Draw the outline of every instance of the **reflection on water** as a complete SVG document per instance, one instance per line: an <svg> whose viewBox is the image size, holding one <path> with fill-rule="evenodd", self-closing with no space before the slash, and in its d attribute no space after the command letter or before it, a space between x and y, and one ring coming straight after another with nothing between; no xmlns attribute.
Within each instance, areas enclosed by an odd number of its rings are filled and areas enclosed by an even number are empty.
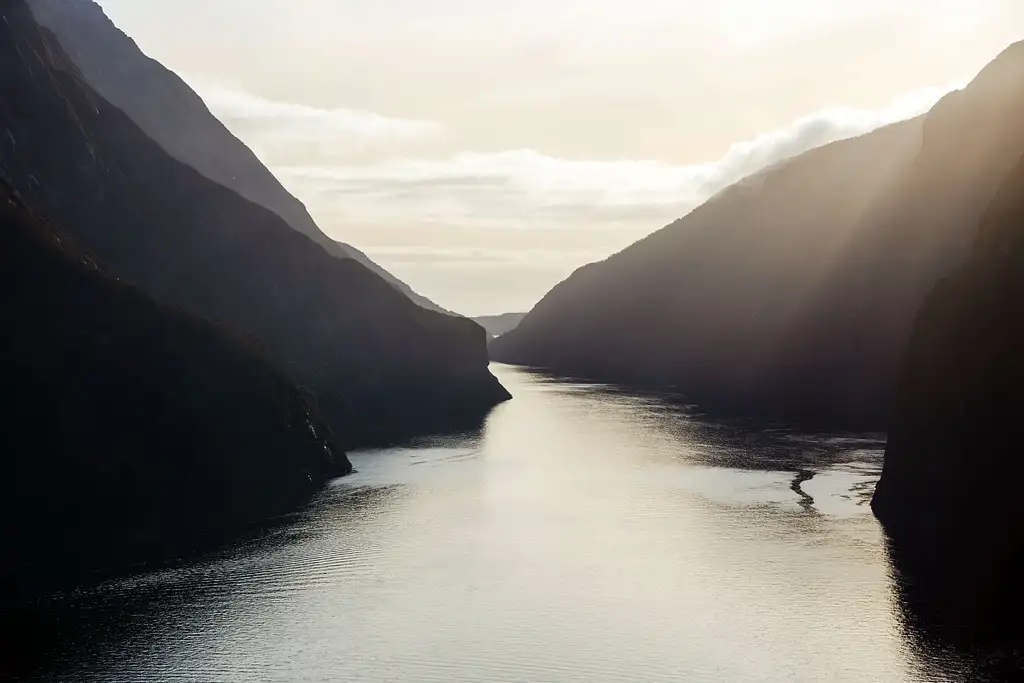
<svg viewBox="0 0 1024 683"><path fill-rule="evenodd" d="M553 380L500 365L496 369L516 400L496 408L481 433L352 456L359 474L335 483L306 511L265 539L179 569L109 584L89 593L57 600L44 611L59 643L37 680L90 681L533 681L698 681L712 683L756 681L979 681L964 662L906 630L891 583L881 532L866 506L880 471L882 442L877 437L824 436L700 419L663 400Z"/></svg>

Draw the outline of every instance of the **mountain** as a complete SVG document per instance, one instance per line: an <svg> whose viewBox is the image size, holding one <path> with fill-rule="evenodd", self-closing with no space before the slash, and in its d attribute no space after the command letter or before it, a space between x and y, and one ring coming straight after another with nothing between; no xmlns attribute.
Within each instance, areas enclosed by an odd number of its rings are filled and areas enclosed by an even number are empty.
<svg viewBox="0 0 1024 683"><path fill-rule="evenodd" d="M583 267L551 291L513 331L491 342L490 353L494 360L542 367L614 382L672 387L711 410L839 427L885 429L898 370L915 312L937 280L954 269L967 255L977 220L1024 148L1024 133L1011 124L1024 115L1024 44L1015 45L998 57L965 89L943 98L927 115L810 151L731 186L687 216L604 261Z"/></svg>
<svg viewBox="0 0 1024 683"><path fill-rule="evenodd" d="M526 313L505 313L505 314L486 316L481 316L473 318L474 321L483 327L490 337L496 337L507 333L514 329L522 320L526 315Z"/></svg>
<svg viewBox="0 0 1024 683"><path fill-rule="evenodd" d="M279 216L210 180L191 167L171 157L124 113L94 93L51 32L37 25L24 0L3 0L4 21L0 23L0 169L29 203L47 213L118 276L156 297L256 338L269 354L317 397L320 410L349 445L376 443L408 434L473 425L508 395L488 370L485 332L472 321L422 309L355 260L335 258L306 236L290 228Z"/></svg>
<svg viewBox="0 0 1024 683"><path fill-rule="evenodd" d="M892 553L917 612L957 636L985 639L1024 636L1019 617L1024 609L1024 510L1019 483L1024 479L1024 461L1021 457L1020 426L1024 421L1024 404L1020 392L1024 382L1024 320L1024 162L1023 158L993 202L981 226L973 252L959 270L936 286L917 316L901 379L895 416L889 435L883 473L871 505L891 540Z"/></svg>
<svg viewBox="0 0 1024 683"><path fill-rule="evenodd" d="M344 251L346 257L356 261L380 276L418 305L429 310L443 313L451 316L462 317L436 304L414 291L406 284L397 279L370 259L364 252L350 245L336 242Z"/></svg>
<svg viewBox="0 0 1024 683"><path fill-rule="evenodd" d="M145 132L175 158L192 166L208 178L277 213L294 229L314 240L335 257L355 259L390 283L418 304L428 309L446 312L380 267L355 248L328 238L315 223L302 203L288 192L258 158L211 113L201 98L176 74L143 53L132 39L117 28L107 17L100 6L91 0L30 0L30 6L39 23L53 31L90 86L105 99L125 112Z"/></svg>
<svg viewBox="0 0 1024 683"><path fill-rule="evenodd" d="M335 445L329 429L298 388L250 342L177 309L162 305L103 271L65 235L28 208L5 182L0 181L0 288L11 295L0 298L4 332L0 337L0 390L6 417L0 436L1 466L6 484L0 503L0 538L6 558L0 569L0 594L24 594L74 583L92 574L147 561L164 561L246 530L252 524L286 513L306 500L329 477L348 473L352 467Z"/></svg>

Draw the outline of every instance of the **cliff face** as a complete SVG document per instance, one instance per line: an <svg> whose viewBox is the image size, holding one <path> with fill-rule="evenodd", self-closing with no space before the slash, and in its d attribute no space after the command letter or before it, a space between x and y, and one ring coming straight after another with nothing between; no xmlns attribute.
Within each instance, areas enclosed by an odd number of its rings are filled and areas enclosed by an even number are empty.
<svg viewBox="0 0 1024 683"><path fill-rule="evenodd" d="M1011 123L1024 115L1024 55L1017 45L998 58L967 89L944 99L926 116L814 150L729 188L684 218L602 262L585 266L549 293L515 330L491 342L491 358L625 383L674 386L691 400L712 409L845 427L886 428L898 366L910 334L910 321L933 284L965 258L980 213L1024 148L1024 135Z"/></svg>
<svg viewBox="0 0 1024 683"><path fill-rule="evenodd" d="M192 166L206 177L275 212L293 228L318 243L335 257L355 259L393 285L416 303L428 309L446 312L380 267L355 248L329 239L317 226L302 203L290 194L252 152L212 115L200 97L174 73L145 55L132 40L115 26L93 0L31 0L29 4L38 21L54 33L89 85L102 97L125 112L146 133L175 158Z"/></svg>
<svg viewBox="0 0 1024 683"><path fill-rule="evenodd" d="M119 110L92 92L54 37L35 22L23 0L3 0L4 21L0 23L0 169L31 204L45 211L120 277L157 297L256 337L270 355L317 396L320 409L350 444L376 442L396 436L472 423L508 395L488 371L485 332L473 322L422 309L356 261L336 258L270 211L205 178L193 168L173 159Z"/></svg>
<svg viewBox="0 0 1024 683"><path fill-rule="evenodd" d="M0 337L0 397L6 413L0 439L5 488L0 500L0 537L5 559L0 568L0 595L72 585L96 571L108 572L140 562L168 560L233 536L254 523L285 513L306 500L328 477L346 474L352 467L334 444L328 428L297 388L249 342L188 314L159 304L104 272L67 237L26 207L6 183L0 181L0 290L0 314L4 332Z"/></svg>
<svg viewBox="0 0 1024 683"><path fill-rule="evenodd" d="M982 223L973 252L962 267L935 287L917 316L900 384L895 418L890 431L883 474L871 505L890 538L893 558L903 578L908 599L921 615L958 635L1003 638L1024 636L1020 617L1024 604L1021 574L1024 569L1024 513L1020 485L1024 478L1020 425L1024 423L1024 354L1024 200L1024 160L1020 162L994 200Z"/></svg>

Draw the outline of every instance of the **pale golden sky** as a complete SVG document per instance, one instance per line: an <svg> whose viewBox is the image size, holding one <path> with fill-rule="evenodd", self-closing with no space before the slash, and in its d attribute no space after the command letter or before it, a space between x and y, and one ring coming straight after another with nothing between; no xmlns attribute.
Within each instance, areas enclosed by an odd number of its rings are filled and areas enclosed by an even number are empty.
<svg viewBox="0 0 1024 683"><path fill-rule="evenodd" d="M220 116L308 206L324 232L355 245L440 305L469 315L526 309L579 265L602 258L688 212L715 190L762 166L813 146L919 113L949 89L963 84L1010 42L1024 38L1024 0L515 0L100 0L110 17L150 54L186 77Z"/></svg>

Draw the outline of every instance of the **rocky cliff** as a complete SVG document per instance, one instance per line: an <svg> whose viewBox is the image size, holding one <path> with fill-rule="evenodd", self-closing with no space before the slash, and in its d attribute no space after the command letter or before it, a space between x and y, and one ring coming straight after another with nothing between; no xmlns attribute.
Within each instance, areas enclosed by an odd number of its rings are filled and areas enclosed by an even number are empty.
<svg viewBox="0 0 1024 683"><path fill-rule="evenodd" d="M1022 638L1024 547L1024 513L1020 485L1024 477L1020 427L1024 422L1024 319L1024 163L1022 159L992 203L981 224L974 249L963 266L936 286L917 316L902 375L881 478L871 505L891 540L891 550L907 598L915 612L952 635L976 638Z"/></svg>
<svg viewBox="0 0 1024 683"><path fill-rule="evenodd" d="M935 282L958 265L967 253L979 215L1024 148L1024 134L1013 124L1024 115L1024 45L1015 45L998 58L964 90L946 97L927 115L811 151L736 184L680 220L602 262L583 267L549 293L512 332L491 342L491 358L625 383L674 387L689 399L710 409L840 427L885 429L899 365L909 336L913 315Z"/></svg>
<svg viewBox="0 0 1024 683"><path fill-rule="evenodd" d="M344 475L352 469L321 418L296 386L250 342L184 312L161 304L104 272L64 234L26 207L5 182L0 181L0 291L0 315L4 331L0 338L0 394L5 414L0 436L0 459L5 485L0 501L0 538L5 558L0 568L0 598L63 587L142 562L164 561L217 543L303 504L328 477Z"/></svg>
<svg viewBox="0 0 1024 683"><path fill-rule="evenodd" d="M349 444L377 443L401 435L478 423L491 407L509 396L488 371L485 333L475 322L422 309L355 260L334 258L307 236L290 228L279 216L199 174L194 168L172 158L124 113L94 93L53 35L38 25L23 0L4 0L0 36L0 170L31 203L47 213L120 277L156 297L257 338L270 355L317 397L320 410Z"/></svg>
<svg viewBox="0 0 1024 683"><path fill-rule="evenodd" d="M105 99L125 112L146 133L177 159L194 167L207 177L278 214L294 229L314 240L334 256L356 259L424 308L446 312L377 265L358 249L335 241L324 235L301 202L289 193L257 157L210 112L201 98L176 74L143 53L132 39L117 28L107 17L100 6L91 0L31 0L29 4L38 21L54 33L89 85Z"/></svg>

